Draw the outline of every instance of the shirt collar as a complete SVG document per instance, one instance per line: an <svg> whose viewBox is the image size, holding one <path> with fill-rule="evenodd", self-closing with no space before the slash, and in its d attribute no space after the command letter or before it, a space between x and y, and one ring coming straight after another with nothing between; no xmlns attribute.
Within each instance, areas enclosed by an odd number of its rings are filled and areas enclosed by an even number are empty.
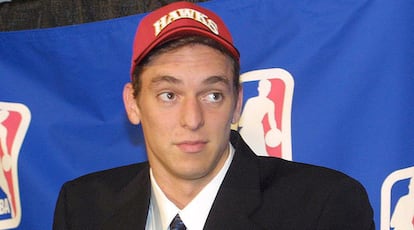
<svg viewBox="0 0 414 230"><path fill-rule="evenodd" d="M154 177L151 169L150 168L151 190L151 196L150 213L153 223L158 227L155 229L160 229L167 230L172 220L178 212L188 230L194 230L203 229L205 223L212 205L222 182L231 163L234 155L234 147L229 143L229 154L223 166L218 173L197 195L185 208L181 210L174 205L165 195L157 183Z"/></svg>

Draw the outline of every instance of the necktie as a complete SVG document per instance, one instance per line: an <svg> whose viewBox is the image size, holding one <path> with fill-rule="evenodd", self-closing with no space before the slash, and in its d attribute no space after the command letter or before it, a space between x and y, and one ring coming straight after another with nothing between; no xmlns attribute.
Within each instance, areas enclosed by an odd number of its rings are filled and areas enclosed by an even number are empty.
<svg viewBox="0 0 414 230"><path fill-rule="evenodd" d="M179 215L177 214L172 221L170 225L170 230L185 230L187 229L183 222L182 221Z"/></svg>

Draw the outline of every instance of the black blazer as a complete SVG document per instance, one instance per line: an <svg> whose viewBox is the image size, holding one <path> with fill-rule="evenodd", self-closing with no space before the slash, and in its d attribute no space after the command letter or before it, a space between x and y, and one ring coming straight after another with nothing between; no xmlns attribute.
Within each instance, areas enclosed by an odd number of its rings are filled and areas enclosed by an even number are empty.
<svg viewBox="0 0 414 230"><path fill-rule="evenodd" d="M355 180L339 172L325 168L292 162L277 158L256 156L241 138L237 132L232 131L231 141L236 150L234 158L221 186L203 229L221 230L239 229L300 230L314 229L323 230L374 230L373 213L365 189ZM56 206L53 226L55 230L78 229L145 229L150 197L149 164L146 162L108 170L87 175L66 183L62 187Z"/></svg>

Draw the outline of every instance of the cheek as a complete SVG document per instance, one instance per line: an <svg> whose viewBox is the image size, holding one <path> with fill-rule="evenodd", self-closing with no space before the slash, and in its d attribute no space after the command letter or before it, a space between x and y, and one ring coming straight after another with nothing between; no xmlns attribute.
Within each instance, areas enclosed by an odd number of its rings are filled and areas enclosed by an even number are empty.
<svg viewBox="0 0 414 230"><path fill-rule="evenodd" d="M143 127L147 127L154 130L155 131L166 126L170 120L171 119L162 114L152 113L149 111L142 116L142 120L141 122Z"/></svg>
<svg viewBox="0 0 414 230"><path fill-rule="evenodd" d="M177 118L176 114L170 111L171 112L167 112L157 109L155 109L155 104L154 106L150 106L146 107L146 109L141 112L142 114L141 124L144 130L148 130L150 132L154 132L158 135L162 135L166 132L171 132L173 129L177 120Z"/></svg>
<svg viewBox="0 0 414 230"><path fill-rule="evenodd" d="M212 128L220 130L227 130L230 126L232 122L233 115L233 111L231 110L223 110L218 113L217 112L213 113L206 113L205 117L206 119L206 124L207 128Z"/></svg>

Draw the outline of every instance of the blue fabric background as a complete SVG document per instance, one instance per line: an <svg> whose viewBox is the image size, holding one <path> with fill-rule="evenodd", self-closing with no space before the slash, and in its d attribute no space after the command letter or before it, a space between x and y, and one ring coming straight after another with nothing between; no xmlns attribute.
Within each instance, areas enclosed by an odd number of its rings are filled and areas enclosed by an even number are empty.
<svg viewBox="0 0 414 230"><path fill-rule="evenodd" d="M227 22L241 53L242 72L275 67L285 69L291 73L295 82L292 110L292 144L293 160L325 166L342 171L359 180L366 187L375 211L375 221L379 230L380 220L381 186L386 177L395 170L414 166L414 26L414 2L409 0L394 1L328 0L305 1L271 0L213 0L202 5L215 11ZM129 79L131 46L136 27L143 14L105 21L59 28L0 33L0 101L25 104L31 111L32 119L20 152L19 163L19 178L22 213L22 219L18 229L51 229L54 206L61 185L66 181L90 172L146 160L140 128L129 125L124 112L121 93L124 85ZM253 96L252 92L246 91L246 97Z"/></svg>

